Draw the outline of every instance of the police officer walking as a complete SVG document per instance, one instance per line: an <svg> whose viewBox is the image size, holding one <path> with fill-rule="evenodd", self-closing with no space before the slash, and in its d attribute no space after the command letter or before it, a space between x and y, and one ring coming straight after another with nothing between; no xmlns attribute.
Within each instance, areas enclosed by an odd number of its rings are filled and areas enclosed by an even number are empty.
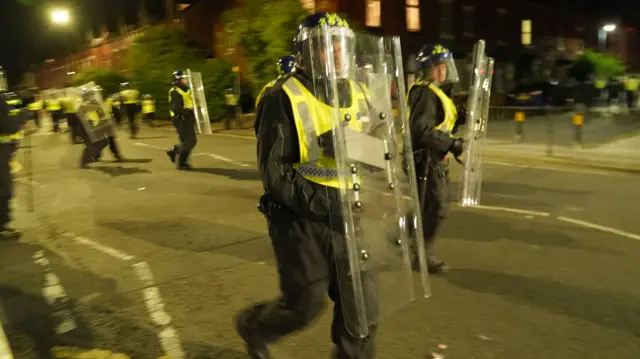
<svg viewBox="0 0 640 359"><path fill-rule="evenodd" d="M120 99L125 111L129 122L130 131L130 135L131 139L136 138L138 131L138 126L136 122L137 115L140 113L140 93L137 89L133 89L128 82L126 82L121 84Z"/></svg>
<svg viewBox="0 0 640 359"><path fill-rule="evenodd" d="M74 144L82 143L82 130L80 121L77 116L76 111L76 105L70 95L65 95L60 101L62 109L66 118L70 133L71 138L71 142Z"/></svg>
<svg viewBox="0 0 640 359"><path fill-rule="evenodd" d="M314 47L320 36L332 34L335 45L333 54L342 74L348 73L352 49L339 45L354 41L354 34L345 21L335 14L317 13L306 18L300 26L294 41L299 61L297 71L279 79L264 93L258 105L256 122L261 124L257 131L258 166L266 193L260 199L260 209L267 217L269 232L279 268L281 296L277 299L247 308L236 317L236 329L246 343L250 357L256 359L270 359L268 345L286 335L305 328L321 313L325 306L326 293L335 302L331 337L335 345L334 359L374 359L376 326L369 327L369 335L364 338L356 338L346 327L332 244L333 225L342 224L342 219L330 217L341 212L341 201L335 161L331 152L332 146L325 146L323 157L316 162L321 168L314 167L307 156L307 148L316 146L320 140L309 121L313 121L317 128L331 129L331 109L314 92L314 86L321 86L322 80L315 78L313 66L330 56L322 46ZM339 94L340 105L359 106L357 87L347 85ZM297 110L304 107L321 111L315 116ZM359 93L363 103L365 94Z"/></svg>
<svg viewBox="0 0 640 359"><path fill-rule="evenodd" d="M14 93L8 92L8 88L5 73L0 66L0 239L18 239L22 233L8 226L11 220L10 211L10 201L13 196L13 180L11 174L11 160L18 143L23 138L22 126L24 122L21 112L22 102Z"/></svg>
<svg viewBox="0 0 640 359"><path fill-rule="evenodd" d="M79 118L84 122L84 127L82 133L85 146L81 159L81 168L87 168L89 163L94 162L100 159L102 150L108 146L114 157L117 162L123 162L124 160L115 139L116 125L109 120L105 121L110 114L104 113L103 107L92 93L92 91L97 91L97 89L91 90L86 89L82 95L82 103L78 109Z"/></svg>
<svg viewBox="0 0 640 359"><path fill-rule="evenodd" d="M43 107L43 102L41 99L41 95L35 93L32 100L28 105L27 108L29 112L30 118L34 121L36 126L40 128L40 112L42 111Z"/></svg>
<svg viewBox="0 0 640 359"><path fill-rule="evenodd" d="M142 102L142 112L144 119L148 126L152 127L154 126L155 114L156 111L155 106L155 102L150 94L144 94Z"/></svg>
<svg viewBox="0 0 640 359"><path fill-rule="evenodd" d="M426 45L420 51L417 58L418 66L421 72L420 77L408 91L408 105L410 109L410 125L416 170L418 177L418 189L423 213L422 217L429 272L438 273L448 270L446 264L439 260L435 253L435 241L438 230L448 212L449 198L449 174L447 153L451 152L456 157L463 153L463 140L451 137L459 114L455 105L448 94L443 90L446 86L459 81L458 75L452 53L441 45Z"/></svg>
<svg viewBox="0 0 640 359"><path fill-rule="evenodd" d="M59 100L60 96L56 93L51 93L45 101L46 110L49 114L53 124L53 132L55 133L59 132L59 123L63 117L62 108Z"/></svg>
<svg viewBox="0 0 640 359"><path fill-rule="evenodd" d="M196 124L194 110L194 106L191 95L191 90L187 82L187 75L181 70L173 72L173 86L169 92L170 112L173 123L178 133L178 137L180 142L166 152L172 162L176 162L177 156L177 168L180 170L188 170L193 169L188 162L189 156L197 142L197 137L195 128Z"/></svg>

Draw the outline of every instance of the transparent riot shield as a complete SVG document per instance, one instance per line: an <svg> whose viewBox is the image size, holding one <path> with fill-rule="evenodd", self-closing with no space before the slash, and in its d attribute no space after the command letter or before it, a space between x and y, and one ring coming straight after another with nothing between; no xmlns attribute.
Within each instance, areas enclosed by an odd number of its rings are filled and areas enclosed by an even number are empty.
<svg viewBox="0 0 640 359"><path fill-rule="evenodd" d="M99 89L95 83L91 82L75 88L75 101L77 101L77 115L87 136L92 143L108 138L110 136L115 136L117 129L103 100Z"/></svg>
<svg viewBox="0 0 640 359"><path fill-rule="evenodd" d="M187 71L188 80L191 91L192 100L194 104L194 112L196 123L198 133L211 134L212 132L210 124L210 120L205 96L201 73L188 70Z"/></svg>
<svg viewBox="0 0 640 359"><path fill-rule="evenodd" d="M485 42L481 40L475 45L471 77L467 102L467 119L466 123L467 131L465 139L466 147L463 159L463 167L459 193L459 204L463 206L473 206L478 205L480 201L482 181L482 154L487 131L487 126L494 64L494 60L485 54Z"/></svg>
<svg viewBox="0 0 640 359"><path fill-rule="evenodd" d="M341 295L341 304L346 326L350 333L358 338L368 336L370 327L386 316L421 296L429 296L428 278L413 160L411 150L406 101L396 101L398 115L395 121L393 114L392 87L405 94L400 38L384 38L354 33L348 29L320 30L310 33L304 51L312 63L306 65L313 81L311 92L315 95L315 100L297 104L295 107L316 117L315 124L305 124L309 146L307 162L300 165L299 172L311 180L324 184L331 203L330 218L337 276Z"/></svg>

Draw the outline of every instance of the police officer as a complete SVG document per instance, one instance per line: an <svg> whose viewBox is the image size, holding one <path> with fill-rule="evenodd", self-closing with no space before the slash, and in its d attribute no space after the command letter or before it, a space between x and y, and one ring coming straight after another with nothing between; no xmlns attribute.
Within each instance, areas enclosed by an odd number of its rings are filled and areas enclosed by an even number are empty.
<svg viewBox="0 0 640 359"><path fill-rule="evenodd" d="M109 96L105 102L112 115L115 122L116 126L119 126L121 122L122 115L121 102L119 94L111 94L113 95Z"/></svg>
<svg viewBox="0 0 640 359"><path fill-rule="evenodd" d="M59 100L60 96L55 92L48 96L47 100L45 100L46 110L49 114L53 123L53 132L55 133L59 132L59 123L63 117L62 108Z"/></svg>
<svg viewBox="0 0 640 359"><path fill-rule="evenodd" d="M30 117L35 123L37 127L40 127L40 113L43 108L43 102L41 98L41 95L37 94L34 94L32 101L28 104L27 108L29 112Z"/></svg>
<svg viewBox="0 0 640 359"><path fill-rule="evenodd" d="M71 142L74 144L82 143L82 130L80 121L76 113L76 105L73 98L67 94L63 98L62 96L60 103L69 128L71 138Z"/></svg>
<svg viewBox="0 0 640 359"><path fill-rule="evenodd" d="M262 89L258 95L256 99L255 106L257 108L259 102L264 93L267 89L271 87L283 76L285 76L295 72L296 67L296 63L295 56L291 55L283 57L278 60L276 66L277 66L278 78L267 83Z"/></svg>
<svg viewBox="0 0 640 359"><path fill-rule="evenodd" d="M637 76L633 75L629 75L625 82L624 86L625 84L626 100L628 109L631 110L635 108L636 98L638 90L640 85L640 80Z"/></svg>
<svg viewBox="0 0 640 359"><path fill-rule="evenodd" d="M154 124L155 114L155 102L150 94L144 94L142 102L142 112L145 122L152 128Z"/></svg>
<svg viewBox="0 0 640 359"><path fill-rule="evenodd" d="M257 108L257 122L262 123L257 133L258 165L265 191L260 200L260 210L266 215L273 247L279 267L281 296L275 300L258 304L243 311L236 317L236 329L246 343L250 358L270 359L267 345L286 335L307 327L324 309L326 292L335 304L331 337L335 344L334 359L372 359L374 355L376 327L369 328L369 337L361 339L352 336L346 328L333 253L332 234L336 230L331 224L344 223L342 218L329 218L340 212L341 204L336 162L331 153L331 145L324 147L324 153L317 162L310 162L306 150L322 140L308 132L315 128L331 128L330 108L314 94L314 87L322 85L323 79L313 78L312 64L316 65L331 55L318 46L311 50L317 35L334 34L334 60L342 75L346 76L353 50L345 44L354 42L354 33L337 14L318 13L309 16L301 23L294 41L297 50L298 66L296 73L282 77L270 88L266 90ZM340 105L359 107L366 97L355 85L346 80L341 83L339 94ZM303 107L316 109L318 117L296 110Z"/></svg>
<svg viewBox="0 0 640 359"><path fill-rule="evenodd" d="M423 211L423 226L428 268L431 273L440 273L447 269L446 265L436 257L434 249L436 234L448 211L449 191L449 174L447 154L451 153L457 157L463 153L463 140L451 137L459 114L455 105L443 88L448 89L451 84L459 81L452 53L442 45L425 45L418 54L417 61L421 73L419 78L410 89L408 95L408 104L410 111L410 126L421 206Z"/></svg>
<svg viewBox="0 0 640 359"><path fill-rule="evenodd" d="M90 132L96 130L100 125L101 119L108 115L103 112L103 108L93 95L90 90L84 90L82 102L78 111L85 115L86 128L83 128L82 134L85 146L81 159L81 168L87 168L89 163L94 162L100 159L102 150L108 146L113 155L116 162L123 162L124 160L121 154L115 139L115 124L111 134L94 142Z"/></svg>
<svg viewBox="0 0 640 359"><path fill-rule="evenodd" d="M197 142L197 137L195 129L196 124L195 121L194 106L191 95L191 90L188 85L186 74L181 70L173 72L173 86L169 92L170 112L173 123L178 133L178 137L180 142L166 152L172 162L176 162L177 156L177 168L180 170L188 170L193 169L188 162L189 156Z"/></svg>
<svg viewBox="0 0 640 359"><path fill-rule="evenodd" d="M5 74L0 66L0 239L18 239L22 233L8 226L11 220L10 211L10 201L13 195L13 180L11 174L11 161L18 142L23 138L22 126L25 120L21 115L22 102L14 93L8 92L7 84Z"/></svg>
<svg viewBox="0 0 640 359"><path fill-rule="evenodd" d="M136 121L137 116L140 111L140 92L137 90L132 88L128 82L120 84L121 89L120 94L120 99L125 112L129 121L130 133L131 139L136 138L138 131L138 127Z"/></svg>

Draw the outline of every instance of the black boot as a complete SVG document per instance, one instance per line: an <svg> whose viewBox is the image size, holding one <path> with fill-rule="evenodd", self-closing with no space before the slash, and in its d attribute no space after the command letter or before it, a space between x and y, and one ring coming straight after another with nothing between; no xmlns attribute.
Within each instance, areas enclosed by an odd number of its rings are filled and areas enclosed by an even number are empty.
<svg viewBox="0 0 640 359"><path fill-rule="evenodd" d="M5 226L0 227L0 240L15 240L19 239L22 235L22 232L15 229L9 227L5 225Z"/></svg>
<svg viewBox="0 0 640 359"><path fill-rule="evenodd" d="M248 355L253 359L271 359L271 357L265 340L251 329L248 323L252 313L244 311L235 317L235 324L236 330L239 335L244 341L246 345Z"/></svg>
<svg viewBox="0 0 640 359"><path fill-rule="evenodd" d="M187 152L180 152L178 158L178 167L177 165L178 170L191 170L194 168L187 162L190 152L191 151Z"/></svg>
<svg viewBox="0 0 640 359"><path fill-rule="evenodd" d="M176 157L176 153L175 148L173 148L171 149L166 151L166 153L172 163L175 163Z"/></svg>

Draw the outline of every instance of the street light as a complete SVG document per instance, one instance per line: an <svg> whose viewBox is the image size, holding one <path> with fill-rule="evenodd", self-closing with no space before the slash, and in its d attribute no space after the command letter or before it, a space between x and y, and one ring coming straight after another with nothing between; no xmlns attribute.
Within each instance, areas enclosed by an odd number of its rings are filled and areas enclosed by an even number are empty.
<svg viewBox="0 0 640 359"><path fill-rule="evenodd" d="M606 24L599 29L598 34L598 38L599 42L600 52L606 52L606 48L607 36L609 32L612 32L616 30L616 25L614 24Z"/></svg>
<svg viewBox="0 0 640 359"><path fill-rule="evenodd" d="M65 25L69 23L70 21L70 17L69 10L65 9L53 9L50 14L51 20L54 24L61 25Z"/></svg>

